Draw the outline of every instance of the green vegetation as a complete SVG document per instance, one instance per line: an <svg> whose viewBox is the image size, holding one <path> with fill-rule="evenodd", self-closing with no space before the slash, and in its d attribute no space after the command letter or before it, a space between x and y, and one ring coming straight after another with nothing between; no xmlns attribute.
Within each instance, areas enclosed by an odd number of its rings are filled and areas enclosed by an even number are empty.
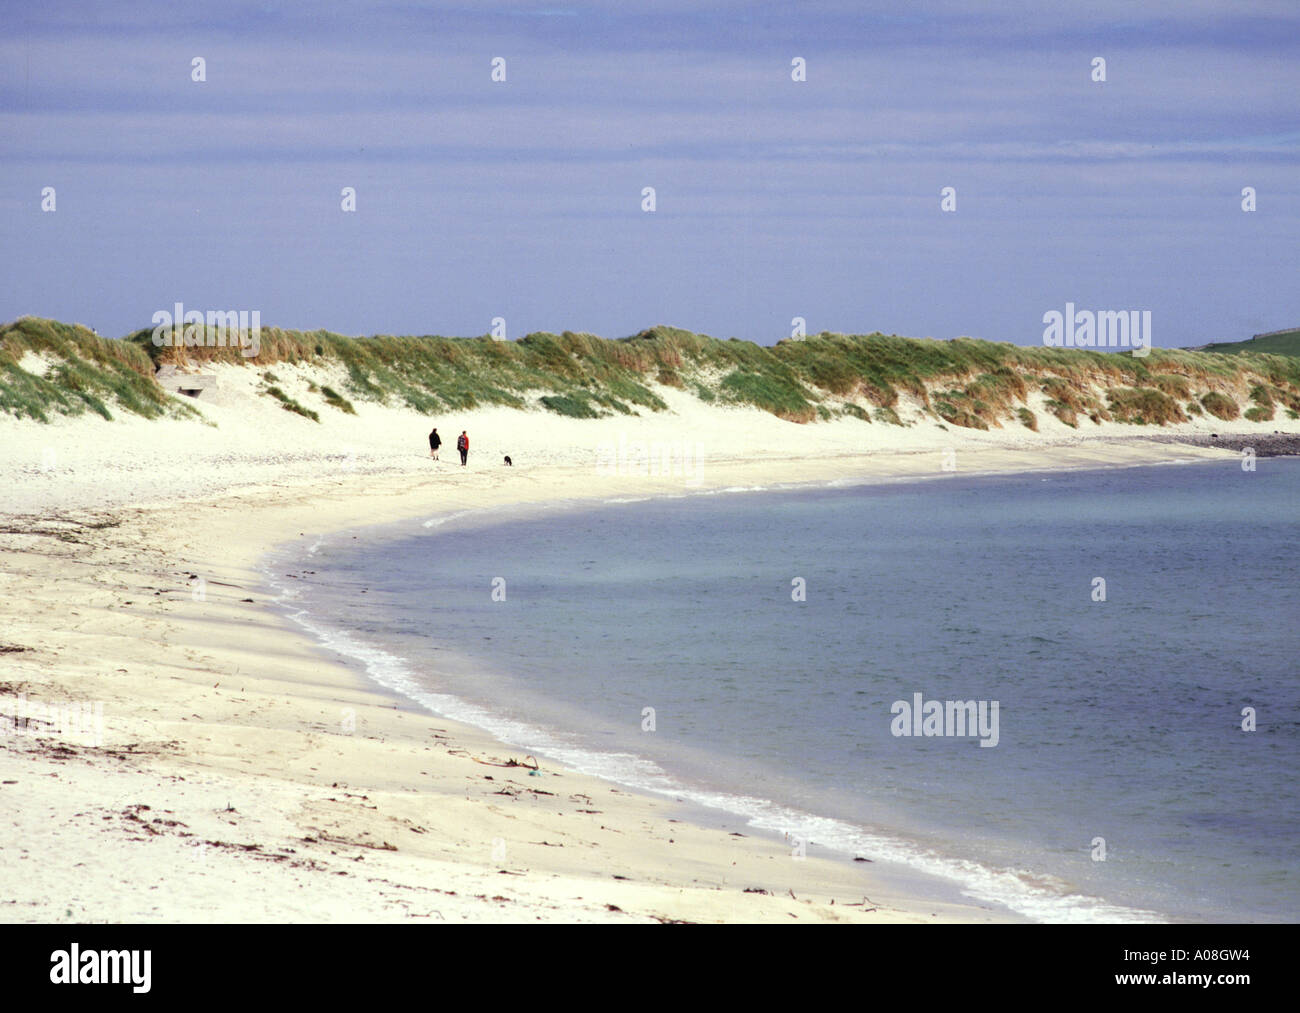
<svg viewBox="0 0 1300 1013"><path fill-rule="evenodd" d="M114 417L110 406L151 419L163 415L199 417L194 409L169 397L155 382L152 362L138 348L126 342L101 338L85 327L28 317L0 327L0 411L48 423L53 415L79 416L90 410L110 420ZM31 372L19 365L27 355L39 356L51 363L49 370Z"/></svg>
<svg viewBox="0 0 1300 1013"><path fill-rule="evenodd" d="M1066 425L1072 428L1078 428L1078 418L1076 410L1068 404L1054 399L1048 399L1046 404L1051 413Z"/></svg>
<svg viewBox="0 0 1300 1013"><path fill-rule="evenodd" d="M1192 396L1189 382L1186 377L1166 374L1156 374L1148 377L1148 385L1172 397L1187 400Z"/></svg>
<svg viewBox="0 0 1300 1013"><path fill-rule="evenodd" d="M1240 414L1239 407L1235 401L1216 391L1208 393L1201 398L1201 403L1209 413L1222 420L1229 421L1237 418Z"/></svg>
<svg viewBox="0 0 1300 1013"><path fill-rule="evenodd" d="M1166 394L1154 388L1112 388L1107 391L1108 407L1112 417L1119 422L1142 425L1159 425L1187 421L1187 417L1176 402Z"/></svg>
<svg viewBox="0 0 1300 1013"><path fill-rule="evenodd" d="M1111 420L1111 415L1095 396L1079 380L1060 376L1052 376L1042 381L1041 388L1047 399L1047 406L1056 417L1071 428L1077 428L1079 414L1087 415L1095 424Z"/></svg>
<svg viewBox="0 0 1300 1013"><path fill-rule="evenodd" d="M295 400L289 397L277 386L270 386L265 392L279 401L284 409L303 416L319 423L320 419L318 413L306 408Z"/></svg>
<svg viewBox="0 0 1300 1013"><path fill-rule="evenodd" d="M983 410L987 408L983 403L974 401L965 391L951 390L934 395L933 406L935 413L948 422L963 427L987 430L989 426L982 416Z"/></svg>
<svg viewBox="0 0 1300 1013"><path fill-rule="evenodd" d="M1247 409L1244 413L1246 419L1257 422L1273 421L1275 413L1275 405L1270 388L1264 385L1256 384L1250 389L1249 396L1255 404Z"/></svg>
<svg viewBox="0 0 1300 1013"><path fill-rule="evenodd" d="M533 406L572 418L595 418L663 411L667 406L654 388L673 387L705 402L749 406L800 424L846 416L900 426L914 422L918 411L949 426L986 430L1012 425L1036 429L1039 420L1028 405L1041 391L1047 411L1071 427L1115 419L1150 426L1182 421L1201 408L1221 418L1236 418L1246 406L1261 418L1279 406L1300 413L1300 357L1153 349L1147 357L1090 350L1016 346L962 338L950 341L826 333L766 346L660 326L614 341L574 332L532 334L512 342L473 338L375 336L355 339L324 331L299 332L263 327L258 357L245 359L239 347L220 347L206 328L192 347L156 347L147 328L120 340L106 340L76 326L28 318L0 327L0 409L26 417L124 410L147 416L194 411L158 387L152 373L162 363L197 369L219 362L258 370L266 385L264 392L307 419L320 417L284 393L280 376L292 378L294 365L332 370L344 377L337 389L308 382L304 389L344 414L355 414L357 401L379 402L433 415L493 405L524 409ZM1250 390L1251 405L1237 403Z"/></svg>
<svg viewBox="0 0 1300 1013"><path fill-rule="evenodd" d="M354 406L351 402L328 386L324 386L319 389L327 404L340 410L347 414L355 415L356 413Z"/></svg>
<svg viewBox="0 0 1300 1013"><path fill-rule="evenodd" d="M600 413L592 407L587 397L580 394L572 396L567 395L543 396L540 401L547 409L558 414L576 418L600 418Z"/></svg>
<svg viewBox="0 0 1300 1013"><path fill-rule="evenodd" d="M734 403L750 404L785 419L795 422L809 422L816 414L814 406L808 401L800 384L789 373L763 372L750 373L737 368L725 376L720 385L720 391L725 399Z"/></svg>
<svg viewBox="0 0 1300 1013"><path fill-rule="evenodd" d="M1300 357L1300 328L1297 328L1254 337L1245 341L1213 343L1202 347L1198 350L1211 353L1235 355L1246 354L1268 354L1292 357Z"/></svg>

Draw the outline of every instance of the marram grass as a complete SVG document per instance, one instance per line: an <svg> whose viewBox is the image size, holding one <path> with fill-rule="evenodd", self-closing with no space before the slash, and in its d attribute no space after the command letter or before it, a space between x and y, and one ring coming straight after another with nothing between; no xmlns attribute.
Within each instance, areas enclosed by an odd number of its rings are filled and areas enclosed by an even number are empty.
<svg viewBox="0 0 1300 1013"><path fill-rule="evenodd" d="M976 429L1037 426L1030 400L1074 427L1115 420L1158 426L1187 419L1183 403L1228 420L1244 413L1262 418L1279 403L1290 413L1300 410L1300 357L1152 349L1147 358L1090 350L1019 346L964 338L948 341L882 335L820 334L766 346L660 326L620 340L572 332L531 334L510 343L483 337L347 337L329 332L261 328L259 356L245 359L238 347L157 347L148 328L116 340L102 338L83 327L29 317L0 326L0 411L45 422L58 415L129 413L149 417L196 414L195 407L161 389L153 378L157 365L201 368L219 362L259 370L266 383L262 391L309 420L323 412L355 413L357 403L378 402L436 415L491 405L552 412L576 418L596 418L664 411L668 392L712 403L753 407L798 424L852 417L870 423L911 424L918 409L934 422ZM294 366L317 366L343 378L313 391L316 407L301 405L277 386Z"/></svg>

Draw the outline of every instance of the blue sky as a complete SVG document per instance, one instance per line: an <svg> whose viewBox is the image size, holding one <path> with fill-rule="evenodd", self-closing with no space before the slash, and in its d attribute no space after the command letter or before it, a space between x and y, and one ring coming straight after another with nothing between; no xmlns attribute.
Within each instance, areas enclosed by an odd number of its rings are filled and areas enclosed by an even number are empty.
<svg viewBox="0 0 1300 1013"><path fill-rule="evenodd" d="M1156 346L1191 345L1300 324L1300 4L1286 2L1002 3L561 3L101 3L54 9L2 0L0 21L0 320L28 313L84 323L113 336L146 325L161 308L259 309L265 325L361 333L479 335L504 316L510 338L535 330L583 330L615 338L660 323L769 343L789 334L791 317L804 316L810 329L1041 343L1043 314L1070 301L1082 309L1150 309ZM942 187L957 189L957 212L940 212ZM357 188L357 212L340 210L342 187ZM41 212L41 189L56 187L57 211ZM1257 189L1257 211L1241 211L1242 187ZM657 211L641 211L642 187L656 188ZM491 81L491 59L505 57L507 81ZM207 81L191 82L192 57L204 57ZM807 81L791 81L793 57L807 60ZM1091 81L1093 57L1105 57L1107 81Z"/></svg>

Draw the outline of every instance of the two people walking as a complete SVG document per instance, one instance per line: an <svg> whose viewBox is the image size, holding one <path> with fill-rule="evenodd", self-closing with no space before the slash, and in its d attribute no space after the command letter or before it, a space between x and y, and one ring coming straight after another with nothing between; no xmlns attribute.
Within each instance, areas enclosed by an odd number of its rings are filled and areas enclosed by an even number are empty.
<svg viewBox="0 0 1300 1013"><path fill-rule="evenodd" d="M469 442L466 431L462 431L457 440L457 448L460 453L461 465L467 465ZM439 460L439 450L442 441L435 426L429 435L430 453L433 460Z"/></svg>

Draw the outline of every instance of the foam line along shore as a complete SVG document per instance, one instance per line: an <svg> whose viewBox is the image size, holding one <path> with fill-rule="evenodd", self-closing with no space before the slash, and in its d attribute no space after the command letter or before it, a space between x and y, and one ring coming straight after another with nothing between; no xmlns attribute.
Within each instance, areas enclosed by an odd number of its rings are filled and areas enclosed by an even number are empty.
<svg viewBox="0 0 1300 1013"><path fill-rule="evenodd" d="M7 917L96 919L247 918L251 890L265 919L393 918L606 920L975 919L1009 917L1008 913L890 893L864 866L811 855L797 863L781 842L670 821L675 806L556 768L535 774L495 763L527 762L480 732L405 707L335 660L256 597L258 560L274 546L363 525L517 504L681 493L682 482L656 475L594 474L591 440L615 440L632 422L598 423L535 418L502 409L468 417L481 446L511 446L517 463L512 470L430 470L428 460L390 447L394 420L380 411L352 429L302 437L275 414L283 439L243 439L190 421L140 422L79 419L41 428L9 421L1 469L6 476L4 593L8 604L3 701L102 704L102 741L88 746L51 735L7 735L2 753L12 817L5 828ZM754 413L705 409L680 423L717 446L696 489L936 475L948 437L883 454L855 455L848 441L812 452L796 426L751 452ZM1038 450L978 438L957 443L960 466L972 472L1115 465L1229 455L1218 450L1120 441L1053 445ZM166 438L136 439L135 426L163 426ZM351 459L338 453L343 438L362 445ZM606 429L574 439L575 424ZM111 432L113 455L97 452Z"/></svg>

